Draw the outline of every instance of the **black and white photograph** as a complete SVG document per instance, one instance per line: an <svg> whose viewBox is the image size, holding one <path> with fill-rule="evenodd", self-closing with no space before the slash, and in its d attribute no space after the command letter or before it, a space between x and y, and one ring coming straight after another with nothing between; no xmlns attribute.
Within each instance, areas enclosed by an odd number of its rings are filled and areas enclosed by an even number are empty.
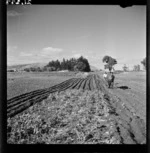
<svg viewBox="0 0 150 153"><path fill-rule="evenodd" d="M146 46L146 5L135 5L127 7L122 7L118 5L7 5L7 26L7 123L7 144L107 144L111 145L118 144L147 144L146 137L147 133L146 124L146 71L147 67Z"/></svg>

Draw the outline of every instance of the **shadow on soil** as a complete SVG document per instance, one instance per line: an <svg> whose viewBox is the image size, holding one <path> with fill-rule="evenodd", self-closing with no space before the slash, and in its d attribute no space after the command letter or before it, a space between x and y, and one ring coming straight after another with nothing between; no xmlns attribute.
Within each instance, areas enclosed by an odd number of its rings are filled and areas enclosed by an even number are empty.
<svg viewBox="0 0 150 153"><path fill-rule="evenodd" d="M127 86L118 86L120 87L116 87L124 90L128 89L132 89Z"/></svg>

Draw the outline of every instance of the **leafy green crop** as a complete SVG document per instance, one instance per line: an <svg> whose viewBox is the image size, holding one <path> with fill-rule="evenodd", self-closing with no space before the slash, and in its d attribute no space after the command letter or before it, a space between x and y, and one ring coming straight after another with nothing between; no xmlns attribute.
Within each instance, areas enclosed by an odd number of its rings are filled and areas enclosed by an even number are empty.
<svg viewBox="0 0 150 153"><path fill-rule="evenodd" d="M36 144L40 143L45 144L89 144L87 143L94 144L98 143L101 144L111 144L115 143L116 144L120 143L120 139L115 127L115 121L110 116L110 108L105 98L104 94L97 90L90 91L76 90L68 90L54 93L49 95L48 99L34 105L12 118L7 118L7 142L15 144Z"/></svg>

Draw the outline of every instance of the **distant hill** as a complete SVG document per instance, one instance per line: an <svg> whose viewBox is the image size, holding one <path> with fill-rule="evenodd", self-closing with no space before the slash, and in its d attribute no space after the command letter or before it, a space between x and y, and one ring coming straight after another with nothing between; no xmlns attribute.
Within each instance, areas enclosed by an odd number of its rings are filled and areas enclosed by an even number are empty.
<svg viewBox="0 0 150 153"><path fill-rule="evenodd" d="M94 66L90 65L91 71L97 71L99 69Z"/></svg>
<svg viewBox="0 0 150 153"><path fill-rule="evenodd" d="M25 66L30 65L28 64L21 64L17 65L7 66L7 69L20 69Z"/></svg>
<svg viewBox="0 0 150 153"><path fill-rule="evenodd" d="M7 69L13 69L22 70L26 68L32 68L30 67L35 68L40 67L41 68L45 66L46 65L48 64L46 63L33 63L31 64L21 64L17 65L7 66Z"/></svg>
<svg viewBox="0 0 150 153"><path fill-rule="evenodd" d="M23 69L26 68L32 68L30 67L34 68L37 68L38 67L42 68L48 64L49 63L32 63L34 64L30 64L23 67Z"/></svg>

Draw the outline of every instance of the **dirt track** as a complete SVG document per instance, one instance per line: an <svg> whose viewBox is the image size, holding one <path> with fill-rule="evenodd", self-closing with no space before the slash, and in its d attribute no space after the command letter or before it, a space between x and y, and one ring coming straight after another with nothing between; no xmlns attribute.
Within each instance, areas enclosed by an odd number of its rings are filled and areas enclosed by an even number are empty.
<svg viewBox="0 0 150 153"><path fill-rule="evenodd" d="M142 103L145 99L146 102L146 95L144 100L142 98L142 102L140 103L138 98L134 99L131 95L129 97L129 92L123 93L125 92L120 89L118 90L117 86L114 87L114 89L108 89L106 83L103 84L105 89L103 91L106 95L106 99L108 103L108 106L113 110L110 114L110 118L113 118L114 122L114 125L116 125L117 132L119 133L120 137L121 143L126 144L139 144L146 143L146 116L145 118L146 111L146 107L142 107L142 109L140 109L140 106L145 104L143 103ZM99 82L99 86L101 86L100 83L102 80L99 76L97 80L101 80L101 81L97 81ZM136 108L135 106L136 104Z"/></svg>
<svg viewBox="0 0 150 153"><path fill-rule="evenodd" d="M36 103L41 101L49 96L49 94L58 91L62 91L68 89L75 89L92 90L97 90L104 94L104 98L107 102L107 106L109 109L109 114L107 118L113 127L114 129L114 136L115 134L120 144L141 144L146 143L146 127L144 117L144 112L139 115L136 113L136 109L132 104L131 106L132 100L132 98L125 98L124 93L116 88L112 90L107 88L105 83L103 79L98 75L94 74L95 75L90 75L85 78L74 78L70 79L52 87L40 90L38 90L18 96L8 100L7 107L7 113L8 117L12 117L26 109Z"/></svg>

